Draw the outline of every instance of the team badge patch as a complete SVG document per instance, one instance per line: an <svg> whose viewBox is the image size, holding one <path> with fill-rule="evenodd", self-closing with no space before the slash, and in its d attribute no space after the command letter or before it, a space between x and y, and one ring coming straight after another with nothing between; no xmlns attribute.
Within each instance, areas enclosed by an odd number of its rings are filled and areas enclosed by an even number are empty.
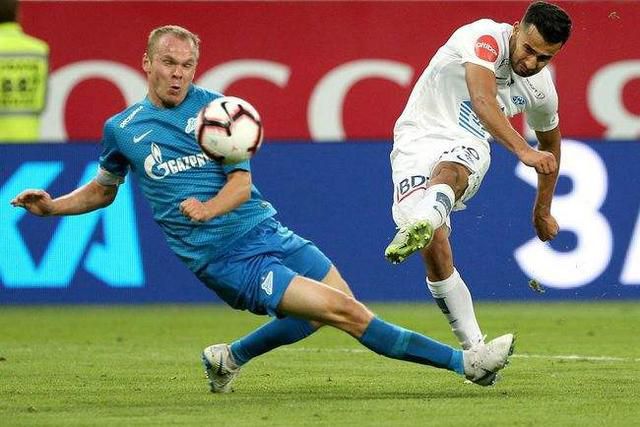
<svg viewBox="0 0 640 427"><path fill-rule="evenodd" d="M499 55L499 49L498 44L494 37L490 35L483 35L478 38L475 44L475 53L477 57L486 61L491 62L495 62Z"/></svg>
<svg viewBox="0 0 640 427"><path fill-rule="evenodd" d="M520 96L514 96L512 97L512 101L515 105L519 106L523 106L526 104L526 100L524 97Z"/></svg>

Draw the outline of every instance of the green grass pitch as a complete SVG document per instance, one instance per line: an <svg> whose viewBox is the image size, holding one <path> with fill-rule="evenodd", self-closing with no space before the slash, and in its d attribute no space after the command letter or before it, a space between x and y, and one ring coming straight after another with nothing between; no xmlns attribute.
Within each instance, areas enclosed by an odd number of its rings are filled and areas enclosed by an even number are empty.
<svg viewBox="0 0 640 427"><path fill-rule="evenodd" d="M518 339L514 357L496 387L486 388L466 384L454 373L388 359L368 352L346 334L326 328L308 339L256 359L245 366L235 385L235 392L225 395L209 394L199 359L202 348L212 343L227 342L267 320L220 305L92 307L1 307L0 312L0 425L123 426L151 425L350 426L372 425L385 426L484 426L631 426L640 424L640 303L634 302L614 303L478 303L475 308L484 331L491 337L510 331L517 331ZM454 339L436 305L380 304L371 306L382 317L454 345Z"/></svg>

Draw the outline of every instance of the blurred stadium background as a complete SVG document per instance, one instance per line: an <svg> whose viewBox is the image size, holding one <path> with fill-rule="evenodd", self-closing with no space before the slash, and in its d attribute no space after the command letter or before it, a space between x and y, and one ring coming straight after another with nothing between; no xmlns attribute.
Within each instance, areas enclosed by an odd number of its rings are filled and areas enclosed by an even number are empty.
<svg viewBox="0 0 640 427"><path fill-rule="evenodd" d="M527 2L189 2L135 1L22 1L23 29L51 44L51 69L48 102L42 121L42 141L62 144L0 146L0 210L2 214L0 266L0 301L4 304L38 302L93 302L208 301L212 298L170 254L135 186L128 184L113 207L90 216L43 220L27 217L6 203L22 188L43 187L57 195L92 177L104 120L145 95L146 87L140 63L149 29L168 23L184 24L203 39L197 83L250 100L262 113L268 141L255 162L256 183L279 210L283 221L301 234L315 240L335 261L365 300L414 300L423 296L421 263L415 259L400 267L387 266L381 253L394 232L390 212L392 190L388 160L391 130L413 84L431 56L456 27L484 15L510 23L520 18ZM640 178L632 171L640 156L640 44L630 38L640 17L640 6L635 2L561 2L575 21L572 39L552 64L560 99L561 127L565 141L561 177L554 209L564 232L549 246L536 241L529 221L535 182L529 172L497 145L491 172L467 212L453 217L453 240L459 265L479 299L540 299L526 285L532 277L546 286L545 299L594 299L637 298L640 294L640 197L635 189ZM519 117L513 124L525 134L530 134Z"/></svg>
<svg viewBox="0 0 640 427"><path fill-rule="evenodd" d="M127 182L111 208L80 217L37 219L9 206L9 200L23 188L47 188L53 195L68 191L94 176L103 120L146 95L146 82L140 66L148 32L158 25L179 24L201 35L202 43L196 83L249 100L263 115L267 141L253 163L256 185L280 212L280 219L301 235L313 240L334 260L361 299L372 302L430 302L425 293L422 266L416 256L400 266L388 265L381 254L394 233L390 212L392 192L388 160L392 127L413 85L434 52L458 26L484 16L508 23L519 20L528 2L522 1L264 1L21 1L21 22L26 32L47 41L51 48L48 102L43 115L40 144L0 145L0 312L6 312L0 331L0 355L20 347L19 335L9 339L10 306L57 304L209 303L218 301L170 253L134 183ZM467 211L453 216L453 244L458 266L480 304L481 320L483 303L579 302L587 313L595 303L625 303L619 309L637 322L640 282L640 178L634 169L640 161L640 47L637 26L640 21L640 3L633 1L559 1L575 22L572 37L552 65L560 102L560 120L564 139L562 169L553 210L563 231L551 245L537 242L530 219L536 179L500 146L494 145L493 166ZM631 374L638 375L639 352L625 348ZM512 124L529 137L533 136L519 117ZM451 341L444 320L433 327ZM533 277L543 285L542 292L528 287ZM9 377L16 372L0 362ZM627 344L639 341L630 333Z"/></svg>

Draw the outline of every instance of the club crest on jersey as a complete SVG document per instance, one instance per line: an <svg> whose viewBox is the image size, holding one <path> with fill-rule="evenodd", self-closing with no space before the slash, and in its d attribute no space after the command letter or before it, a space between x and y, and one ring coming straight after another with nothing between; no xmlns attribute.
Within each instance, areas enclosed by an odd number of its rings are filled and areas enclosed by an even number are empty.
<svg viewBox="0 0 640 427"><path fill-rule="evenodd" d="M156 144L152 142L151 147L151 153L146 158L144 162L144 168L147 175L154 180L160 180L169 175L173 175L190 169L202 167L210 161L203 153L199 153L167 160L165 161L160 147Z"/></svg>
<svg viewBox="0 0 640 427"><path fill-rule="evenodd" d="M189 134L194 132L196 128L197 118L198 117L193 117L188 119L187 124L185 128L185 133Z"/></svg>
<svg viewBox="0 0 640 427"><path fill-rule="evenodd" d="M483 35L478 38L475 44L475 53L477 57L486 61L491 62L495 62L499 55L499 49L498 44L494 37L490 35Z"/></svg>
<svg viewBox="0 0 640 427"><path fill-rule="evenodd" d="M512 102L517 106L523 106L526 104L526 100L524 97L520 96L513 96L512 98Z"/></svg>

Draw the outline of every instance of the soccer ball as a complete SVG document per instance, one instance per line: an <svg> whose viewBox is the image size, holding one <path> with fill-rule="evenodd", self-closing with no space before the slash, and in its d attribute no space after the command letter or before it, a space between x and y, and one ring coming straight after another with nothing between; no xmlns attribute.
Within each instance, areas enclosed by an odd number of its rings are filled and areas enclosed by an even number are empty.
<svg viewBox="0 0 640 427"><path fill-rule="evenodd" d="M224 96L216 99L201 109L197 117L195 138L203 152L211 159L224 164L231 164L250 159L257 151L262 144L263 136L263 128L259 114L253 106L243 99L230 96Z"/></svg>

